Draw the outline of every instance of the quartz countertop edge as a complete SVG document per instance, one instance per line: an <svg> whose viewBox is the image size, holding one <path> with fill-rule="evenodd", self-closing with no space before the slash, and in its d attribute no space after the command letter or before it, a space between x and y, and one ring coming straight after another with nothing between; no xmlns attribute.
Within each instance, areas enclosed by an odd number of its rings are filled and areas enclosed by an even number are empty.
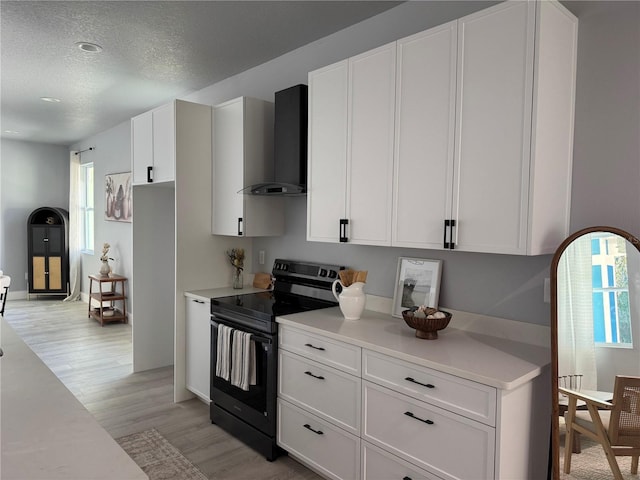
<svg viewBox="0 0 640 480"><path fill-rule="evenodd" d="M324 309L278 317L278 323L321 335L395 358L504 390L513 390L540 375L545 367L550 364L550 349L484 334L476 333L455 328L450 325L445 329L438 332L438 340L427 340L417 338L413 329L406 325L403 319L380 313L366 310L359 320L345 320L338 307Z"/></svg>
<svg viewBox="0 0 640 480"><path fill-rule="evenodd" d="M207 289L184 291L184 296L198 300L209 301L213 298L219 298L229 296L248 294L269 291L269 290L262 289L251 286L246 286L241 289L235 289L231 286L227 287L222 287Z"/></svg>
<svg viewBox="0 0 640 480"><path fill-rule="evenodd" d="M76 398L23 341L3 318L1 323L3 356L0 360L2 379L1 399L2 413L1 435L2 439L2 479L44 479L141 480L149 478Z"/></svg>

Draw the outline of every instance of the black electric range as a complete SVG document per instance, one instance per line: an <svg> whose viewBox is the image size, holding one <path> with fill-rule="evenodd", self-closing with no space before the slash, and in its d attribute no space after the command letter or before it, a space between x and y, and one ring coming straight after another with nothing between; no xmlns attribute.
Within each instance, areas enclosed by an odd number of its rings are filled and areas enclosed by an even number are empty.
<svg viewBox="0 0 640 480"><path fill-rule="evenodd" d="M338 272L345 268L340 266L276 259L273 267L274 289L270 291L234 295L211 300L211 354L210 419L216 424L262 454L270 461L282 453L276 442L276 412L278 361L278 332L276 318L280 316L336 306L337 302L332 292L332 284L338 277ZM236 333L249 334L254 345L255 359L255 382L242 389L225 375L218 375L216 367L219 357L221 362L221 370L227 358L237 358L226 351L224 331L228 334L229 330ZM234 349L235 340L230 345Z"/></svg>
<svg viewBox="0 0 640 480"><path fill-rule="evenodd" d="M336 306L337 303L331 289L333 283L338 277L338 272L346 267L342 266L278 259L274 262L272 273L274 280L274 288L270 291L235 295L211 299L211 313L219 315L232 314L234 321L244 326L266 333L275 333L277 326L275 319L280 316Z"/></svg>

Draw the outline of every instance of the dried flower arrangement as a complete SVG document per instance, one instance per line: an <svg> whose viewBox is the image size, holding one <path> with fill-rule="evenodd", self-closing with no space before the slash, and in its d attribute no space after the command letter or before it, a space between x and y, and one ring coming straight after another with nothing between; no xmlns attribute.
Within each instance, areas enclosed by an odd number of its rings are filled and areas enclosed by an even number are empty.
<svg viewBox="0 0 640 480"><path fill-rule="evenodd" d="M242 270L244 266L244 262L245 254L244 249L240 248L234 248L227 251L227 256L228 256L232 266L233 266L237 269Z"/></svg>

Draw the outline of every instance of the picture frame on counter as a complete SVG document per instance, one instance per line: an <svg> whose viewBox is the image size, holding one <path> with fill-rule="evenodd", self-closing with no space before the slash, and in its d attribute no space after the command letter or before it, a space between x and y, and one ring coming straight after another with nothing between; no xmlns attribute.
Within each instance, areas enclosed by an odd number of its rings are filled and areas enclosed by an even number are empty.
<svg viewBox="0 0 640 480"><path fill-rule="evenodd" d="M438 309L439 294L442 265L442 260L425 259L406 257L399 257L396 277L392 312L392 316L402 318L402 311L422 305Z"/></svg>

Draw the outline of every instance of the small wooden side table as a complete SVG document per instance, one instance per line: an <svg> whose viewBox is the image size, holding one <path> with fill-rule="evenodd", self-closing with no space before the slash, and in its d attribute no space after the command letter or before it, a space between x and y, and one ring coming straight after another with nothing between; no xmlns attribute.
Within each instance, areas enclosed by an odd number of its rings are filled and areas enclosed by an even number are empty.
<svg viewBox="0 0 640 480"><path fill-rule="evenodd" d="M103 327L105 322L111 322L120 321L124 323L128 323L128 318L126 310L126 302L125 285L127 281L126 277L114 274L104 276L98 275L89 275L90 284L88 317L98 320ZM98 308L92 308L92 300L96 300L99 304ZM93 288L93 282L98 282L98 290L94 293ZM106 282L110 287L104 292L102 286ZM121 308L116 307L117 302L121 302ZM103 305L108 302L108 306ZM117 288L119 283L120 289Z"/></svg>

